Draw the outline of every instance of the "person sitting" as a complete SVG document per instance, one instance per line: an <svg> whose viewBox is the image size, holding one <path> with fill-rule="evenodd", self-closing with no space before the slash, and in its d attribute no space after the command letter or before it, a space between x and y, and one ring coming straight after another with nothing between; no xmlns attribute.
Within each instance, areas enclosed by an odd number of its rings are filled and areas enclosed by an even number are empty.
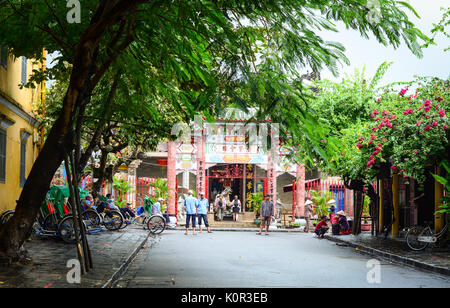
<svg viewBox="0 0 450 308"><path fill-rule="evenodd" d="M332 205L330 206L329 210L330 212L329 217L332 227L332 234L335 235L339 235L339 226L338 217L336 213L335 212L335 205L334 207L335 202L334 199L331 200L327 203Z"/></svg>
<svg viewBox="0 0 450 308"><path fill-rule="evenodd" d="M163 214L163 212L161 208L164 201L164 199L162 198L158 198L158 200L153 206L153 214L155 214L162 215L165 219L167 224L170 223L170 218L166 210Z"/></svg>
<svg viewBox="0 0 450 308"><path fill-rule="evenodd" d="M128 218L128 215L132 218L136 217L135 216L134 212L130 209L127 207L121 208L117 206L114 204L114 200L111 195L112 194L107 194L106 197L107 198L106 207L107 210L113 210L111 209L118 210L126 220L127 216Z"/></svg>
<svg viewBox="0 0 450 308"><path fill-rule="evenodd" d="M340 234L343 235L350 234L351 232L347 218L345 212L341 210L337 213L338 217L338 221L340 230Z"/></svg>
<svg viewBox="0 0 450 308"><path fill-rule="evenodd" d="M318 238L323 238L325 233L327 232L329 228L327 224L327 218L324 214L322 217L321 215L321 221L316 225L315 230L314 232L317 234Z"/></svg>
<svg viewBox="0 0 450 308"><path fill-rule="evenodd" d="M92 195L88 194L82 202L82 207L83 211L87 211L85 210L92 208L95 210L96 207L94 205Z"/></svg>

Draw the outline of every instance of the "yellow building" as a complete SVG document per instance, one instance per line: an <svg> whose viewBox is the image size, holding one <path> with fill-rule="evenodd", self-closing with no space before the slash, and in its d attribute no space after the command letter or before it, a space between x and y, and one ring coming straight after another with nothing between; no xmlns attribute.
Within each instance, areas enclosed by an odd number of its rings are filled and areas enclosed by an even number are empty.
<svg viewBox="0 0 450 308"><path fill-rule="evenodd" d="M11 54L8 53L8 48L0 45L0 213L7 209L15 208L17 199L18 199L25 181L38 154L40 146L40 137L38 129L38 122L33 114L33 106L43 100L43 91L46 84L38 85L33 89L29 88L20 88L20 84L25 84L34 69L39 69L40 64L33 63L34 61L22 57L16 58Z"/></svg>

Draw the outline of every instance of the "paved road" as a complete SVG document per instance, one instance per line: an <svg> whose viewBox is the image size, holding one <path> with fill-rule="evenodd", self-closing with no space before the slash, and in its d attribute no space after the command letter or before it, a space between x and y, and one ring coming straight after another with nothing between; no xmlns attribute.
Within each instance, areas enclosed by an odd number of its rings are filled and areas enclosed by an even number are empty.
<svg viewBox="0 0 450 308"><path fill-rule="evenodd" d="M181 288L234 287L382 287L450 287L450 278L431 273L416 270L410 267L391 264L380 259L380 283L368 283L367 274L372 268L365 267L371 257L357 252L353 248L339 246L325 239L320 240L309 234L272 233L267 236L260 236L252 232L225 232L203 233L195 236L178 231L166 231L159 237L149 240L147 249L143 249L133 263L124 277L117 283L116 287L177 287Z"/></svg>

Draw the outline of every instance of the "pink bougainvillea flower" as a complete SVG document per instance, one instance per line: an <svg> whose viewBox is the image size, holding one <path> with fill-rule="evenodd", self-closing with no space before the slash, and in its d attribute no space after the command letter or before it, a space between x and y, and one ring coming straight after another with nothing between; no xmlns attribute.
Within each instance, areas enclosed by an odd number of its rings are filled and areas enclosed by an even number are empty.
<svg viewBox="0 0 450 308"><path fill-rule="evenodd" d="M361 149L363 147L360 143L359 141L356 146L359 148L357 149Z"/></svg>
<svg viewBox="0 0 450 308"><path fill-rule="evenodd" d="M377 137L377 136L373 134L371 136L372 141L373 140Z"/></svg>
<svg viewBox="0 0 450 308"><path fill-rule="evenodd" d="M434 127L438 125L439 124L435 121L433 121L432 123L432 127L433 125Z"/></svg>
<svg viewBox="0 0 450 308"><path fill-rule="evenodd" d="M437 99L438 103L439 102L443 100L443 98L439 97Z"/></svg>
<svg viewBox="0 0 450 308"><path fill-rule="evenodd" d="M377 127L373 127L372 130L375 132L377 129Z"/></svg>
<svg viewBox="0 0 450 308"><path fill-rule="evenodd" d="M394 115L393 114L392 119L396 119L396 117L398 116Z"/></svg>
<svg viewBox="0 0 450 308"><path fill-rule="evenodd" d="M416 126L420 126L422 122L420 121L419 120L416 124Z"/></svg>
<svg viewBox="0 0 450 308"><path fill-rule="evenodd" d="M397 168L395 166L391 166L391 169L395 170Z"/></svg>
<svg viewBox="0 0 450 308"><path fill-rule="evenodd" d="M426 131L429 131L431 127L432 126L428 125L424 128Z"/></svg>
<svg viewBox="0 0 450 308"><path fill-rule="evenodd" d="M389 122L385 125L389 128L393 127L391 126L393 125Z"/></svg>
<svg viewBox="0 0 450 308"><path fill-rule="evenodd" d="M361 137L360 136L359 141L363 141L364 139L365 138Z"/></svg>
<svg viewBox="0 0 450 308"><path fill-rule="evenodd" d="M372 144L373 142L373 140L371 140L371 142L370 140L368 144Z"/></svg>
<svg viewBox="0 0 450 308"><path fill-rule="evenodd" d="M413 109L409 108L407 110L406 108L403 112L404 115L411 114L413 113Z"/></svg>
<svg viewBox="0 0 450 308"><path fill-rule="evenodd" d="M445 115L445 111L442 107L442 109L440 109L439 114L440 117L444 117Z"/></svg>
<svg viewBox="0 0 450 308"><path fill-rule="evenodd" d="M431 105L431 101L429 100L425 100L425 102L424 106L430 106Z"/></svg>
<svg viewBox="0 0 450 308"><path fill-rule="evenodd" d="M374 152L371 154L376 155L379 153L379 150L374 150L376 151L372 151Z"/></svg>
<svg viewBox="0 0 450 308"><path fill-rule="evenodd" d="M443 127L446 131L447 130L450 128L448 126L444 124Z"/></svg>
<svg viewBox="0 0 450 308"><path fill-rule="evenodd" d="M425 118L428 118L429 116L430 115L425 115Z"/></svg>
<svg viewBox="0 0 450 308"><path fill-rule="evenodd" d="M400 94L401 95L403 95L407 92L408 88L409 87L405 87L407 88L401 89Z"/></svg>

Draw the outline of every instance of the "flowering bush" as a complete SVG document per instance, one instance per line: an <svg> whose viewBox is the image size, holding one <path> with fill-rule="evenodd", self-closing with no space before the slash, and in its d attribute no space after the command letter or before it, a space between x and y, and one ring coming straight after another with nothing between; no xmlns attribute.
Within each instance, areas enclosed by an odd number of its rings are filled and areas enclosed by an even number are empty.
<svg viewBox="0 0 450 308"><path fill-rule="evenodd" d="M365 161L366 172L365 177L367 182L376 175L382 162L390 165L392 170L397 172L405 177L412 177L420 183L426 179L425 167L441 160L446 155L448 147L448 130L450 122L446 114L449 104L450 95L449 94L450 82L432 78L419 87L413 95L407 95L408 88L404 88L398 93L386 92L379 100L379 109L374 109L371 115L373 120L370 124L370 130L366 130L363 135L355 143Z"/></svg>

